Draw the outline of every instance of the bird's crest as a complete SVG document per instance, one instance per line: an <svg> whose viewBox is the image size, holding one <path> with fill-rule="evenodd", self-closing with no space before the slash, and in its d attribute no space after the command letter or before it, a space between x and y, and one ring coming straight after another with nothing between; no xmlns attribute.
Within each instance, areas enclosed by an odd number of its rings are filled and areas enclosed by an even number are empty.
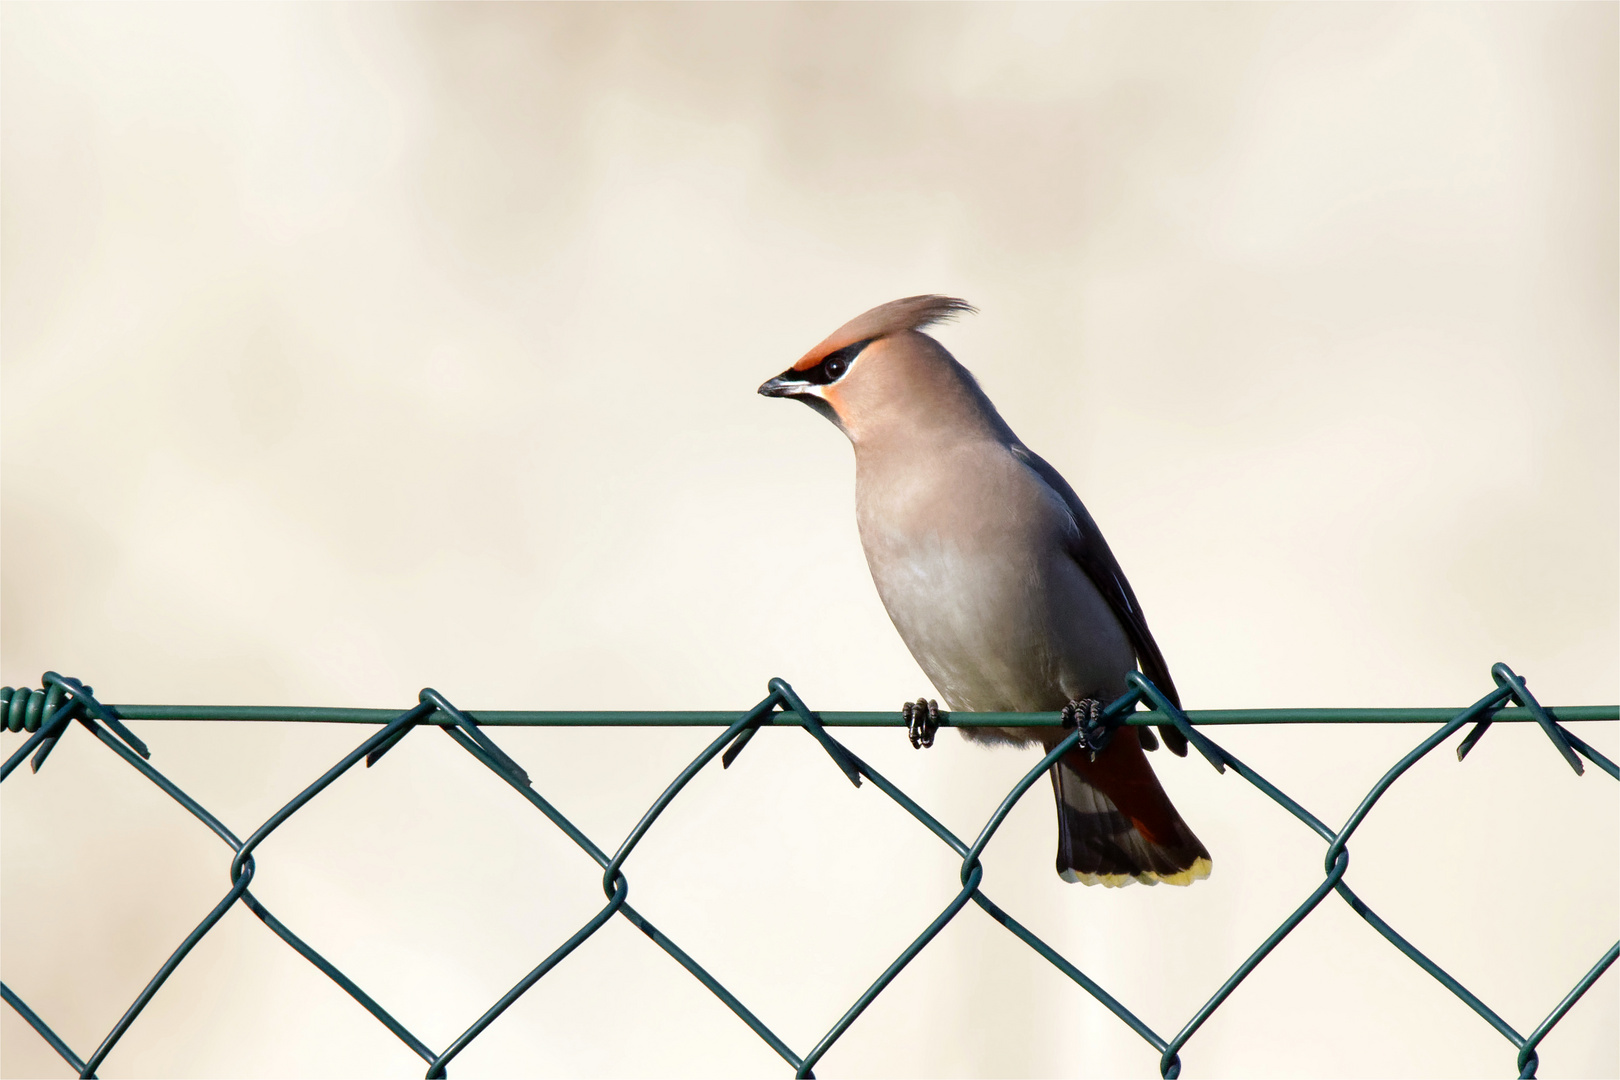
<svg viewBox="0 0 1620 1080"><path fill-rule="evenodd" d="M951 319L962 313L973 313L978 310L964 300L931 294L895 300L870 310L842 326L793 365L793 370L806 370L819 364L829 353L855 343L911 330L920 330L928 326Z"/></svg>

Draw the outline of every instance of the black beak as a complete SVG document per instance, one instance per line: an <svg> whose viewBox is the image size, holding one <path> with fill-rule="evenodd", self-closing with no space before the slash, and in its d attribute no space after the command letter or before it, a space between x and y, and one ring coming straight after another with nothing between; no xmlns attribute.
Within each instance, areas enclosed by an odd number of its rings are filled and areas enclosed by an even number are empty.
<svg viewBox="0 0 1620 1080"><path fill-rule="evenodd" d="M758 388L758 393L763 396L774 397L792 397L810 384L802 378L793 377L798 374L790 370L767 381Z"/></svg>
<svg viewBox="0 0 1620 1080"><path fill-rule="evenodd" d="M816 383L804 377L805 373L791 369L767 381L758 388L758 393L763 396L787 398L800 401L822 415L843 430L843 425L832 405L820 395L810 392Z"/></svg>

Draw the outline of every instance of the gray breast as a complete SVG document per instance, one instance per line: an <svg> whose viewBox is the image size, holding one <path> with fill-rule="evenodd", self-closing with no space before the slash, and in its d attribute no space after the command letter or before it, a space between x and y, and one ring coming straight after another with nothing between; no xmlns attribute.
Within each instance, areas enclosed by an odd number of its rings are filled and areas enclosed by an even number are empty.
<svg viewBox="0 0 1620 1080"><path fill-rule="evenodd" d="M1135 666L1130 643L1102 596L1068 553L1065 541L1075 527L1060 497L1001 445L980 443L954 447L934 458L926 470L893 471L866 467L857 459L857 510L862 541L881 600L910 651L951 709L962 711L1054 710L1073 697L1113 697L1124 690L1124 673Z"/></svg>

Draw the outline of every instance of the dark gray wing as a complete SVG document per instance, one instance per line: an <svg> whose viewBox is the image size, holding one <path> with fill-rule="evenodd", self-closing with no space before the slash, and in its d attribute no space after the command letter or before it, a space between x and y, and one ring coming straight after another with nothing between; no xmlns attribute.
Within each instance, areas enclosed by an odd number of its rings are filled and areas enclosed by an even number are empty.
<svg viewBox="0 0 1620 1080"><path fill-rule="evenodd" d="M1062 500L1069 510L1076 524L1076 536L1070 554L1110 605L1131 641L1143 674L1179 709L1180 699L1163 657L1149 629L1133 591L1101 532L1073 489L1055 468L1020 443L1012 443L1009 447L1013 455L1034 471ZM1187 740L1176 728L1164 724L1158 729L1170 749L1179 756L1186 756Z"/></svg>

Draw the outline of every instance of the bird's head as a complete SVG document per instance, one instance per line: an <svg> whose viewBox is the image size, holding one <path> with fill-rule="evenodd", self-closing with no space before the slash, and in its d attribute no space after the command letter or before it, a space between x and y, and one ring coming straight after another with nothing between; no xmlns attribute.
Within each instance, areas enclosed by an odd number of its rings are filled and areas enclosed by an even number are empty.
<svg viewBox="0 0 1620 1080"><path fill-rule="evenodd" d="M950 393L965 373L939 344L920 330L975 308L964 301L937 295L925 295L901 299L876 307L845 324L798 360L793 366L758 387L760 395L798 399L828 417L858 443L863 432L874 431L912 415L935 393Z"/></svg>

